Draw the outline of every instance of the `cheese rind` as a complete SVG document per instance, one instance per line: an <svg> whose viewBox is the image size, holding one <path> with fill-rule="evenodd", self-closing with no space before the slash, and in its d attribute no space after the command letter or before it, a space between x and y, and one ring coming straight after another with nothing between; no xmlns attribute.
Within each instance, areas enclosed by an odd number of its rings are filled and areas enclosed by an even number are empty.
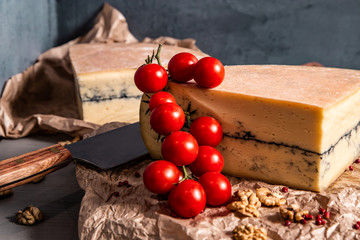
<svg viewBox="0 0 360 240"><path fill-rule="evenodd" d="M114 121L131 123L139 120L138 111L142 92L138 90L134 83L134 75L137 68L145 63L145 58L158 48L158 44L135 43L133 44L81 44L75 45L70 48L70 56L75 75L77 90L77 98L79 112L82 119L86 121L99 124L103 124ZM189 52L200 58L208 55L199 51L173 46L169 46L163 45L160 56L163 65L166 66L171 57L180 52Z"/></svg>
<svg viewBox="0 0 360 240"><path fill-rule="evenodd" d="M234 175L262 180L267 182L286 185L298 188L316 191L320 191L328 186L350 165L360 151L360 71L327 68L321 69L311 67L291 66L274 66L229 66L225 67L226 76L222 85L213 89L205 89L197 87L195 83L185 84L169 82L167 90L174 95L178 104L185 110L196 111L190 118L194 119L201 116L211 116L217 119L223 127L224 137L218 147L224 158L224 172ZM144 141L154 158L161 158L160 150L161 142L155 141L158 137L150 128L148 121L149 113L145 114L148 106L144 102L140 109L140 120ZM318 93L321 86L323 86L322 94Z"/></svg>

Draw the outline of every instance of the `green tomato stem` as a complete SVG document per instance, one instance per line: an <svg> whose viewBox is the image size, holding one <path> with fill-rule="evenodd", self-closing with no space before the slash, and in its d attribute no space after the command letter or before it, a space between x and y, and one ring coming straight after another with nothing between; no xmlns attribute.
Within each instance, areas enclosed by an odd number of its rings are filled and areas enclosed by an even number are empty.
<svg viewBox="0 0 360 240"><path fill-rule="evenodd" d="M185 165L182 166L182 167L184 175L183 179L180 180L178 184L184 181L185 180L190 179L194 179L189 175L187 174L189 173L187 173Z"/></svg>
<svg viewBox="0 0 360 240"><path fill-rule="evenodd" d="M184 165L182 166L184 174L184 178L182 179L187 179L188 175L185 167Z"/></svg>
<svg viewBox="0 0 360 240"><path fill-rule="evenodd" d="M160 54L162 46L162 44L159 44L155 57L156 58L159 65L162 66L160 59Z"/></svg>
<svg viewBox="0 0 360 240"><path fill-rule="evenodd" d="M152 63L154 58L156 58L159 65L162 66L160 59L160 54L162 46L162 44L159 44L156 54L156 56L153 49L152 55L150 58L149 54L145 60L146 64L143 64L142 66L147 64L151 64Z"/></svg>
<svg viewBox="0 0 360 240"><path fill-rule="evenodd" d="M190 127L191 123L191 117L189 112L188 111L184 111L185 117L185 125L188 129Z"/></svg>

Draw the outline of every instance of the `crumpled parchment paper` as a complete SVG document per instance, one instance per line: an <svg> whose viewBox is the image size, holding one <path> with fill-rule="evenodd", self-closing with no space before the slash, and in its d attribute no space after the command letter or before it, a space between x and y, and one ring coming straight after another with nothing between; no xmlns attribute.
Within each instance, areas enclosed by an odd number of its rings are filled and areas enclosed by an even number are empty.
<svg viewBox="0 0 360 240"><path fill-rule="evenodd" d="M23 137L35 132L42 132L55 133L62 132L74 136L81 136L99 127L98 125L80 120L78 109L76 104L74 78L69 56L69 47L74 44L81 43L135 43L139 41L130 33L125 17L118 11L105 2L103 9L96 18L93 28L86 34L60 46L50 49L39 56L35 64L31 66L23 72L15 75L8 80L4 86L0 100L0 137L13 138ZM181 46L186 48L197 49L194 39L186 39L180 40L169 37L160 37L156 39L145 38L142 42L153 43L161 43L167 45Z"/></svg>
<svg viewBox="0 0 360 240"><path fill-rule="evenodd" d="M319 193L293 189L289 189L288 193L280 192L283 186L267 184L263 182L227 176L232 185L233 191L249 189L255 190L261 187L266 187L286 198L288 206L296 202L302 210L307 210L315 217L321 207L331 212L331 217L325 225L317 226L314 220L309 220L307 224L293 223L288 227L284 226L284 221L279 214L279 207L259 207L260 217L245 217L239 218L224 207L207 207L204 212L192 219L184 219L171 216L166 200L148 191L143 184L142 175L145 168L153 160L146 160L108 171L97 171L78 164L76 171L77 178L81 188L85 190L85 195L82 201L79 217L78 227L80 239L227 239L231 239L233 229L239 224L251 224L263 227L268 230L268 239L360 239L360 231L352 228L355 223L360 220L360 188L359 184L360 170L360 164L353 164L355 171L345 171L338 180L333 183L326 191ZM100 128L102 132L120 126L115 123ZM119 187L118 182L127 180L132 187ZM119 192L119 196L112 195L113 192ZM141 177L136 177L135 172L140 173Z"/></svg>
<svg viewBox="0 0 360 240"><path fill-rule="evenodd" d="M269 239L360 239L360 231L352 229L353 224L360 219L360 188L358 182L360 175L360 166L354 163L354 171L347 171L325 191L320 193L290 189L288 193L281 193L282 186L266 184L266 183L227 176L233 185L233 192L239 189L255 189L261 187L267 187L285 197L289 205L296 202L303 210L309 210L311 214L316 215L320 206L331 212L331 219L323 226L317 226L313 220L304 225L295 222L289 227L285 227L279 213L279 208L271 208L263 207L259 209L261 216L257 218L246 217L238 218L224 207L209 207L195 218L185 219L172 217L166 200L146 190L142 182L142 177L135 177L136 172L142 173L151 160L147 160L105 172L95 170L82 165L77 165L76 172L79 184L85 191L79 215L79 239L230 239L235 225L251 223L267 229ZM75 102L75 92L73 76L68 53L69 46L78 43L113 42L130 43L138 40L130 33L124 16L106 3L103 9L98 15L94 26L88 33L61 46L49 50L40 56L35 64L22 73L16 75L9 79L4 87L0 101L0 137L16 138L25 136L36 131L51 132L62 132L75 136L86 134L96 129L100 132L124 125L120 123L110 124L100 128L96 125L79 120ZM196 49L194 39L179 40L167 37L162 37L157 39L144 39L144 42L151 42L167 44ZM132 187L118 187L118 182L128 180ZM112 195L113 192L119 192L119 196Z"/></svg>

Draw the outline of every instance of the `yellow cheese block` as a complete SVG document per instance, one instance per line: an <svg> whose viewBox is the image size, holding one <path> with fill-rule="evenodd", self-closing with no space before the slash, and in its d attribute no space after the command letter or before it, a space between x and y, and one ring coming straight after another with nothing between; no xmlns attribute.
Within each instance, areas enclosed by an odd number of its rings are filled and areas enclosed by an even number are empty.
<svg viewBox="0 0 360 240"><path fill-rule="evenodd" d="M75 76L77 91L77 98L78 106L82 119L86 121L99 124L103 124L114 121L131 123L139 121L139 106L142 93L137 88L134 83L134 74L137 68L144 64L147 57L157 50L158 44L135 43L133 44L124 44L114 43L112 44L79 44L75 45L70 48L70 57ZM160 56L163 65L166 66L171 57L180 52L189 52L200 58L208 55L198 51L179 47L163 45Z"/></svg>
<svg viewBox="0 0 360 240"><path fill-rule="evenodd" d="M224 137L218 147L224 158L224 168L222 172L237 176L262 180L270 183L281 184L297 188L318 191L326 188L353 162L360 151L360 71L331 68L324 68L301 66L260 65L251 65L247 66L225 66L225 79L221 85L213 89L206 89L198 87L194 82L186 84L169 82L167 90L174 95L178 104L185 110L196 111L191 116L191 120L201 116L211 116L217 119L223 127ZM148 103L142 102L140 110L140 120L143 139L153 158L161 158L160 150L161 144L156 133L152 131L149 122ZM147 100L145 94L142 99Z"/></svg>

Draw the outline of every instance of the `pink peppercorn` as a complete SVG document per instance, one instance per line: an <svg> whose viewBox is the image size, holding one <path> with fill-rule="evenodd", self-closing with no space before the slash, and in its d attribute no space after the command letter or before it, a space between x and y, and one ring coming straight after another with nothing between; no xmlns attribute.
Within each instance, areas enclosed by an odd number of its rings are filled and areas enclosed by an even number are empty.
<svg viewBox="0 0 360 240"><path fill-rule="evenodd" d="M291 225L291 221L290 220L286 220L284 224L286 226L290 226Z"/></svg>
<svg viewBox="0 0 360 240"><path fill-rule="evenodd" d="M325 211L323 215L325 219L330 219L330 213L331 212Z"/></svg>
<svg viewBox="0 0 360 240"><path fill-rule="evenodd" d="M360 221L357 221L356 224L358 224L360 227Z"/></svg>
<svg viewBox="0 0 360 240"><path fill-rule="evenodd" d="M326 222L323 218L321 221L322 226L323 225L327 224L326 223Z"/></svg>
<svg viewBox="0 0 360 240"><path fill-rule="evenodd" d="M352 171L354 170L353 166L349 166L349 170Z"/></svg>
<svg viewBox="0 0 360 240"><path fill-rule="evenodd" d="M281 190L282 192L287 193L288 192L288 188L287 187L283 187Z"/></svg>
<svg viewBox="0 0 360 240"><path fill-rule="evenodd" d="M313 219L313 215L309 214L306 214L305 217L306 220L312 220Z"/></svg>
<svg viewBox="0 0 360 240"><path fill-rule="evenodd" d="M319 213L322 214L326 211L325 210L324 208L319 208Z"/></svg>
<svg viewBox="0 0 360 240"><path fill-rule="evenodd" d="M358 164L360 163L360 158L359 158L355 160L355 163Z"/></svg>
<svg viewBox="0 0 360 240"><path fill-rule="evenodd" d="M301 218L300 223L304 225L305 224L308 222L304 219L302 219Z"/></svg>
<svg viewBox="0 0 360 240"><path fill-rule="evenodd" d="M318 225L322 225L322 219L316 219L315 224Z"/></svg>
<svg viewBox="0 0 360 240"><path fill-rule="evenodd" d="M353 228L357 230L360 229L360 224L355 224L354 223Z"/></svg>
<svg viewBox="0 0 360 240"><path fill-rule="evenodd" d="M316 220L322 220L322 216L319 214L320 215L316 215Z"/></svg>

